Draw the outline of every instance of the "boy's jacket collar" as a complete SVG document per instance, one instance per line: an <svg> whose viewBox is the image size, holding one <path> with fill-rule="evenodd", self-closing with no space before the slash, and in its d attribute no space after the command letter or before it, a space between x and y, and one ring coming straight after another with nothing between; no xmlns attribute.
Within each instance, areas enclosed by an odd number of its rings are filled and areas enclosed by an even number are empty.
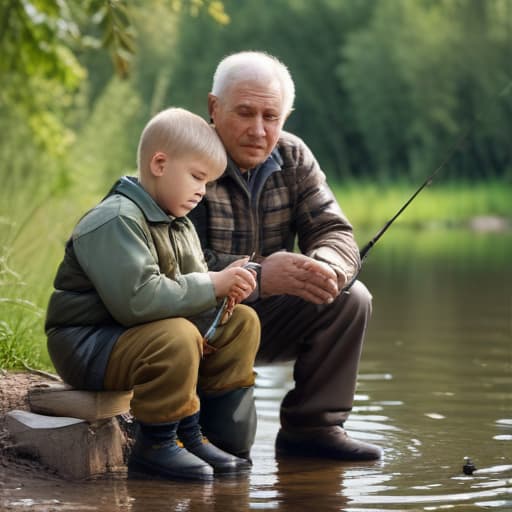
<svg viewBox="0 0 512 512"><path fill-rule="evenodd" d="M148 222L153 223L165 223L169 224L175 221L180 222L182 218L177 218L171 215L166 214L154 200L145 190L140 184L137 178L132 176L123 176L117 181L109 192L106 197L116 194L122 195L128 198L136 204L142 211Z"/></svg>

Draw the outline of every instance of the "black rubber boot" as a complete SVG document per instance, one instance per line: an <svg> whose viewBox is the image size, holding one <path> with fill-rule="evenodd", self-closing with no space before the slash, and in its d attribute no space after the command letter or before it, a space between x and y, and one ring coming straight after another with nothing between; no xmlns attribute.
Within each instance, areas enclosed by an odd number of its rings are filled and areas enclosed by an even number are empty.
<svg viewBox="0 0 512 512"><path fill-rule="evenodd" d="M248 471L252 468L250 462L245 459L239 458L218 448L203 436L199 422L199 412L180 421L178 428L178 437L188 451L206 462L213 467L215 474L228 474L243 473Z"/></svg>
<svg viewBox="0 0 512 512"><path fill-rule="evenodd" d="M128 461L128 471L131 476L137 473L154 475L169 479L181 479L211 481L214 473L213 468L203 460L185 449L178 446L176 433L179 422L174 423L154 424L139 424L135 442Z"/></svg>
<svg viewBox="0 0 512 512"><path fill-rule="evenodd" d="M246 387L214 395L205 395L201 396L200 422L203 433L212 443L223 450L236 456L250 461L250 451L254 442L257 424L256 410L254 400L253 387Z"/></svg>
<svg viewBox="0 0 512 512"><path fill-rule="evenodd" d="M306 427L286 430L281 427L276 439L276 454L281 455L307 457L307 456L349 461L364 461L377 460L382 457L382 449L375 445L349 437L345 430L340 426L328 426L324 427Z"/></svg>

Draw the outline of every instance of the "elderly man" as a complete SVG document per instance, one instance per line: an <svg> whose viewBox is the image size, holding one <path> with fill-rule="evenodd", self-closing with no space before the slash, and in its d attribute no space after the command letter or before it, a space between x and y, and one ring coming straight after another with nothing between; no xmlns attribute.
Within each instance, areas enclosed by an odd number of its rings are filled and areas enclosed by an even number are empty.
<svg viewBox="0 0 512 512"><path fill-rule="evenodd" d="M383 454L379 447L349 437L343 427L352 408L360 356L367 323L371 313L371 295L362 283L355 281L348 294L342 291L358 272L360 260L351 225L339 207L314 156L301 139L283 130L283 126L293 107L295 88L288 69L276 58L261 52L242 52L228 56L219 63L208 99L209 115L229 155L227 170L219 179L209 185L204 200L191 214L201 239L209 268L216 271L245 255L254 255L253 260L260 264L258 290L249 300L261 320L262 334L257 363L294 361L294 388L287 393L281 405L281 426L276 441L277 454L326 457L342 460L375 460ZM212 441L226 450L240 455L247 454L254 439L255 417L252 390L246 387L244 393L226 393L202 402L202 426ZM293 252L297 241L301 253ZM233 419L229 426L225 421L228 416Z"/></svg>

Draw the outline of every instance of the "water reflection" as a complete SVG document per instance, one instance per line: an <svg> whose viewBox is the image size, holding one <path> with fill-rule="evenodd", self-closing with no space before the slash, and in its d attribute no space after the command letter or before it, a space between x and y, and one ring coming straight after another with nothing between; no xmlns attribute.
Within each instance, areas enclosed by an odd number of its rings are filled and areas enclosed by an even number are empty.
<svg viewBox="0 0 512 512"><path fill-rule="evenodd" d="M487 510L512 511L512 322L512 233L478 236L471 233L400 233L394 240L392 234L368 261L362 276L374 294L374 314L362 360L354 410L346 426L352 435L378 443L386 450L383 461L353 464L330 461L275 457L274 440L278 429L279 403L292 383L292 366L259 367L256 393L259 424L253 453L254 467L251 474L238 479L219 479L207 485L153 480L126 480L126 473L87 482L66 483L52 480L51 487L24 480L23 473L5 478L0 467L0 510L17 510L158 512L163 511L242 511L247 510L367 512L416 510L425 511L452 510L468 512ZM463 457L469 455L479 469L471 476L462 474Z"/></svg>
<svg viewBox="0 0 512 512"><path fill-rule="evenodd" d="M172 482L153 480L148 481L134 480L127 480L127 491L129 498L129 506L127 510L134 512L158 512L163 510L178 511L198 511L209 510L214 511L233 510L246 510L249 499L249 478L230 480L220 480L214 483L194 483Z"/></svg>

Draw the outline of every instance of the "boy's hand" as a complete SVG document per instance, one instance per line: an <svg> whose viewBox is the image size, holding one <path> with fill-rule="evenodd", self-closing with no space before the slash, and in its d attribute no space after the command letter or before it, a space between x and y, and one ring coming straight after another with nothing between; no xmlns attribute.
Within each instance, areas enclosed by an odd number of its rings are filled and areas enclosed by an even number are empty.
<svg viewBox="0 0 512 512"><path fill-rule="evenodd" d="M253 271L242 268L243 264L247 263L248 259L244 258L233 263L221 271L217 272L208 272L214 287L217 298L228 297L233 298L237 304L244 300L253 292L257 285L255 275Z"/></svg>

